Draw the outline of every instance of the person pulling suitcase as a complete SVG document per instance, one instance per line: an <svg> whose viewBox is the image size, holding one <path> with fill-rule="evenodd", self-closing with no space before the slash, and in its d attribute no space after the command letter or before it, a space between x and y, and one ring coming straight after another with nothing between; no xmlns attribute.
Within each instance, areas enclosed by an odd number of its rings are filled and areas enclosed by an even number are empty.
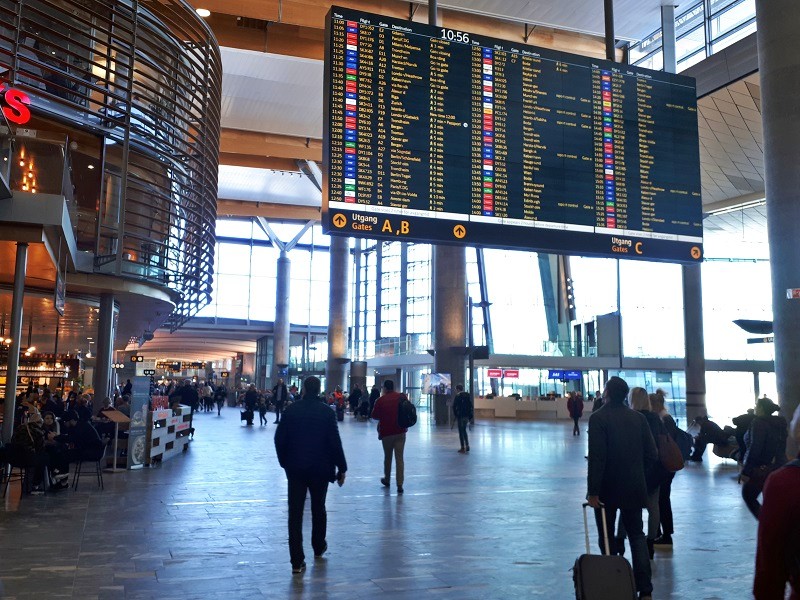
<svg viewBox="0 0 800 600"><path fill-rule="evenodd" d="M633 600L637 599L634 578L631 566L624 557L610 554L610 548L605 513L605 507L601 505L600 510L602 514L604 545L605 553L601 555L591 555L587 509L590 503L583 503L583 516L585 532L586 553L578 557L573 568L573 579L575 587L576 600Z"/></svg>

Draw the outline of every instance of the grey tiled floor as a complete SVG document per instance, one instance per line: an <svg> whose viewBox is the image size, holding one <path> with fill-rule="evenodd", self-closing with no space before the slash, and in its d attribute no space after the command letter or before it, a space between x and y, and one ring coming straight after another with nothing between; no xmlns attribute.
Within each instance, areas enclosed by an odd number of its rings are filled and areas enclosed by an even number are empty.
<svg viewBox="0 0 800 600"><path fill-rule="evenodd" d="M312 560L308 514L305 521L308 570L302 577L291 575L287 549L285 480L274 455L272 418L266 428L240 426L237 409L225 409L222 416L202 413L195 418L196 437L187 453L152 469L105 475L106 491L98 490L88 475L78 490L22 499L14 486L0 511L0 580L7 600L55 598L102 599L365 598L397 599L438 598L477 599L524 598L568 599L573 597L570 567L584 548L580 504L585 493L585 436L571 437L571 422L481 421L473 430L470 455L457 454L457 432L428 427L426 414L410 434L406 447L406 480L404 497L380 486L382 455L373 424L353 422L349 415L340 427L350 468L345 487L331 486L328 496L330 550L323 561ZM654 566L654 599L728 600L750 598L756 526L740 499L735 467L711 456L705 464L689 464L673 485L676 527L674 552L658 552Z"/></svg>

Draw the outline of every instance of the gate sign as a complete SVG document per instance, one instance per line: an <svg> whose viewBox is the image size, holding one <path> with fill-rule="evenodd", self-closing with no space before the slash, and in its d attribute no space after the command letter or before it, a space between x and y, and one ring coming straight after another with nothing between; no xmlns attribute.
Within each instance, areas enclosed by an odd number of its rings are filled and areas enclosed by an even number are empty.
<svg viewBox="0 0 800 600"><path fill-rule="evenodd" d="M487 374L489 378L500 378L504 375L502 369L498 369L494 368L496 369L488 369Z"/></svg>
<svg viewBox="0 0 800 600"><path fill-rule="evenodd" d="M515 379L519 378L519 369L504 369L503 372L503 377L511 379Z"/></svg>

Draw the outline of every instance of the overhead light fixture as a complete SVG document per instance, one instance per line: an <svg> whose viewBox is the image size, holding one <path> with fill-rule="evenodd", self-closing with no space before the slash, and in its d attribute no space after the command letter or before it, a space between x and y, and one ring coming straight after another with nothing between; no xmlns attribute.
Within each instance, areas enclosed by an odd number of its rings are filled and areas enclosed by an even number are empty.
<svg viewBox="0 0 800 600"><path fill-rule="evenodd" d="M704 214L704 216L716 216L742 211L746 209L763 206L767 203L765 199L759 199L757 200L749 201L709 211Z"/></svg>
<svg viewBox="0 0 800 600"><path fill-rule="evenodd" d="M93 170L95 168L94 165L90 164L89 163L88 168L89 170Z"/></svg>
<svg viewBox="0 0 800 600"><path fill-rule="evenodd" d="M27 350L27 352L31 353L35 351L36 349L36 347L34 346L30 346Z"/></svg>
<svg viewBox="0 0 800 600"><path fill-rule="evenodd" d="M204 18L210 17L211 13L212 12L208 9L202 8L197 8L196 11L198 15Z"/></svg>

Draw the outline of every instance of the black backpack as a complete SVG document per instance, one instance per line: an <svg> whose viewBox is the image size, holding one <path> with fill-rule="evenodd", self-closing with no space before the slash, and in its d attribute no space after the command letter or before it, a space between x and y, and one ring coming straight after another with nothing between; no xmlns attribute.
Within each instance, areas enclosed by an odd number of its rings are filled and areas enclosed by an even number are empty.
<svg viewBox="0 0 800 600"><path fill-rule="evenodd" d="M412 403L405 394L401 395L398 407L398 426L406 429L415 425L417 421L417 417L416 408L413 403Z"/></svg>

